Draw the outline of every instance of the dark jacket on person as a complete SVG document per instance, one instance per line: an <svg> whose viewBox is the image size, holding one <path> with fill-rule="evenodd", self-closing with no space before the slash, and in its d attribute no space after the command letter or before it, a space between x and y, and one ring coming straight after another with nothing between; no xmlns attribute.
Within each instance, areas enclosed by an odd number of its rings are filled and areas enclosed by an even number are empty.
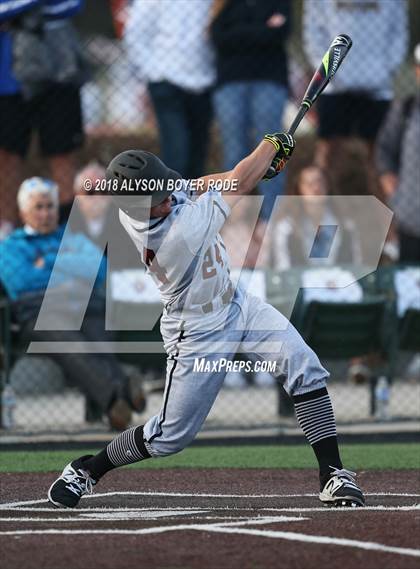
<svg viewBox="0 0 420 569"><path fill-rule="evenodd" d="M288 84L286 41L290 29L291 7L289 0L228 0L222 10L216 17L211 26L211 36L215 46L218 77L219 84L235 81L260 80L271 80L284 85ZM268 27L266 22L274 14L282 14L286 19L282 26L274 28Z"/></svg>
<svg viewBox="0 0 420 569"><path fill-rule="evenodd" d="M395 99L382 126L376 145L376 162L378 170L381 175L391 172L398 176L398 185L396 193L391 200L391 204L398 222L399 227L406 233L412 236L420 237L420 195L419 180L420 174L418 157L420 137L420 90L415 95L404 100Z"/></svg>

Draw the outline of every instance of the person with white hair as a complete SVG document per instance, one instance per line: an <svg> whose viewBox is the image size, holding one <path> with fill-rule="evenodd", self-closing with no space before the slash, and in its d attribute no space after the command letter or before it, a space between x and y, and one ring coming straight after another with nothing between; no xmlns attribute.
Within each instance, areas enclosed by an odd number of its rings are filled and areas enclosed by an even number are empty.
<svg viewBox="0 0 420 569"><path fill-rule="evenodd" d="M58 225L58 186L48 179L34 177L24 181L18 191L17 202L24 227L14 230L0 245L0 280L11 301L14 318L20 325L20 340L27 343L33 340L44 341L99 341L110 338L104 331L105 300L101 290L106 277L106 268L104 260L100 266L93 293L80 330L53 331L49 330L34 330L40 308L47 288L81 291L96 276L96 268L103 252L84 235L67 231L63 241L65 228ZM111 427L121 431L130 423L132 411L143 411L145 401L141 386L132 384L125 375L119 363L112 354L54 354L50 356L59 364L70 383L77 386L85 395L88 401L107 416ZM56 305L49 303L50 316L58 318L75 311L73 297L67 306L63 305L64 294L58 294ZM60 249L60 261L54 269L54 279L50 278Z"/></svg>

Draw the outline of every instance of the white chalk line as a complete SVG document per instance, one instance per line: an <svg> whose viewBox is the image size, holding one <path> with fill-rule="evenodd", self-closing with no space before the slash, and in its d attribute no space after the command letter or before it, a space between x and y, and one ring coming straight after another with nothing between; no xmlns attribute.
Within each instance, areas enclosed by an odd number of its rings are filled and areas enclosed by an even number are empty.
<svg viewBox="0 0 420 569"><path fill-rule="evenodd" d="M212 526L206 529L211 532L248 535L261 537L283 539L291 541L298 541L300 542L342 546L356 548L366 550L383 552L416 557L420 557L420 549L405 548L390 546L374 542L367 542L356 540L341 538L303 534L299 533L267 530L257 530L242 528L233 528Z"/></svg>
<svg viewBox="0 0 420 569"><path fill-rule="evenodd" d="M53 522L64 523L72 523L76 522L80 523L89 522L115 522L150 521L155 521L163 516L146 518L122 517L114 518L110 517L101 518L92 517L86 518L24 518L14 517L4 518L0 518L0 522L34 522L49 523ZM229 524L240 525L259 524L283 522L305 521L311 518L299 516L276 516L256 518L251 518L243 516L199 516L200 519L211 520L221 519L217 523L221 525ZM169 514L165 517L173 517L173 515ZM198 514L202 512L193 512L193 514ZM186 513L182 515L188 515Z"/></svg>
<svg viewBox="0 0 420 569"><path fill-rule="evenodd" d="M316 497L319 495L315 493L293 494L215 494L205 493L151 492L129 491L114 491L110 492L98 493L86 496L82 499L93 499L102 497L119 496L154 496L175 497L198 498L204 497L213 498L236 498L250 499L273 498L293 498ZM26 506L44 503L48 500L44 499L38 499L36 500L29 500L5 503L0 504L0 509L8 509L21 506ZM366 496L389 497L420 497L420 494L412 493L365 493Z"/></svg>
<svg viewBox="0 0 420 569"><path fill-rule="evenodd" d="M332 508L324 506L312 507L290 507L270 508L261 507L257 508L235 507L212 507L206 506L205 509L209 511L243 511L260 512L267 511L290 512L315 512L334 513L352 512L360 514L367 511L397 511L401 512L406 511L416 511L420 510L420 504L406 506L386 506L382 505L374 506L366 506L362 508L343 507L337 508ZM17 508L4 508L3 511L20 512L42 512L59 513L65 515L74 515L75 513L86 512L92 513L97 512L109 513L116 512L134 512L141 511L154 510L157 508L121 508L95 507L89 508L63 509L48 507L41 508L33 507L19 507ZM178 508L184 510L188 508ZM174 510L177 508L168 508ZM197 508L189 508L193 510Z"/></svg>
<svg viewBox="0 0 420 569"><path fill-rule="evenodd" d="M144 535L177 531L206 531L222 533L231 533L286 540L329 545L345 546L367 550L411 556L420 557L420 550L390 546L378 543L323 536L310 535L298 533L244 528L238 526L273 523L284 521L301 521L308 518L301 517L297 518L277 516L252 519L230 522L224 521L213 524L185 524L132 530L122 529L58 529L12 530L0 532L0 535L16 536L33 535L90 535L94 534L123 535ZM152 496L206 498L292 498L314 497L318 494L213 494L150 492L129 492L120 491L95 494L86 498L133 495L140 496ZM157 510L150 508L79 508L75 510L57 510L50 508L30 508L18 507L46 503L45 499L41 499L0 504L0 509L15 509L19 511L42 511L72 514L86 512L94 515L94 511L112 515L114 512L124 513ZM259 511L298 513L313 512L330 512L403 511L411 511L420 509L419 505L411 506L368 506L364 508L342 508L338 509L321 507L307 508L258 508ZM96 519L60 517L51 519L37 518L25 518L25 521L56 522L71 521L99 521ZM370 493L366 495L375 496L417 497L420 494L402 493ZM206 507L206 511L238 510L255 512L256 508ZM171 508L170 511L183 510L192 515L196 508ZM23 522L22 518L12 518L1 518L0 521L10 521ZM118 521L124 521L123 517Z"/></svg>
<svg viewBox="0 0 420 569"><path fill-rule="evenodd" d="M200 514L206 514L208 510L178 510L168 509L166 510L156 510L142 511L140 510L126 511L89 512L89 513L72 512L73 516L55 517L0 517L0 522L21 522L25 523L32 522L48 523L55 522L73 523L76 522L80 523L87 522L110 521L114 522L139 521L154 521L163 518L169 518L181 516L194 516ZM204 516L200 516L202 519ZM240 519L246 519L245 517Z"/></svg>
<svg viewBox="0 0 420 569"><path fill-rule="evenodd" d="M0 532L0 535L16 536L35 535L116 535L146 535L164 533L174 531L198 531L236 534L284 540L318 544L342 546L366 550L403 555L407 556L420 557L420 550L416 549L390 546L374 542L367 542L349 539L304 534L300 533L269 530L250 529L238 527L232 527L232 524L219 524L195 524L191 525L185 524L174 526L147 528L136 530L99 529L65 530L52 529L38 530L21 530ZM272 523L268 517L263 520L248 520L246 524Z"/></svg>
<svg viewBox="0 0 420 569"><path fill-rule="evenodd" d="M166 531L174 531L187 528L191 528L195 529L202 526L205 527L221 526L226 527L250 525L263 525L271 523L282 522L305 521L310 518L282 516L265 516L267 517L251 518L229 521L221 521L211 524L184 524L173 526L163 526L133 530L104 529L102 530L86 530L87 533L116 533L140 535L154 533L162 533ZM39 534L55 532L66 534L79 534L84 532L80 529L72 530L63 530L47 529L45 530L9 530L0 532L0 535L20 535ZM77 521L81 521L79 518Z"/></svg>

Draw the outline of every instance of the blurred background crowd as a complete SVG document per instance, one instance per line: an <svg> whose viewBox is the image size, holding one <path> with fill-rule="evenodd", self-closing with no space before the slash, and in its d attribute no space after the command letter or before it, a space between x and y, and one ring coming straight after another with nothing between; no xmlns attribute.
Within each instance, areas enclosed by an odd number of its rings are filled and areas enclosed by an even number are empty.
<svg viewBox="0 0 420 569"><path fill-rule="evenodd" d="M162 376L162 359L151 355L125 359L109 354L56 354L47 358L24 356L25 347L31 340L52 341L114 340L115 334L104 329L106 256L109 271L130 278L129 270L140 269L138 255L119 224L118 213L106 196L84 192L85 182L104 179L104 167L115 154L130 147L154 151L170 167L190 179L231 168L254 148L266 133L287 129L314 71L335 35L346 32L353 40L353 47L336 77L297 131L297 149L285 173L255 188L255 201L242 200L222 233L234 268L244 267L265 274L264 295L284 309L284 280L299 279L298 290L307 269L319 270L311 285L324 287L344 274L369 275L360 268L379 264L385 272L363 280L358 297L339 297L340 303L362 302L366 319L372 309L377 344L332 355L325 349L326 358L340 356L346 363L336 374L346 395L344 376L371 395L364 416L376 416L383 399L390 405L390 388L398 378L412 394L420 373L420 363L413 353L418 346L418 314L420 307L420 176L418 154L420 139L420 4L412 0L0 0L0 280L2 304L2 364L7 396L15 407L12 390L24 397L61 392L55 377L84 394L87 420L95 421L106 414L112 428L125 428L134 412L143 411L145 396L135 381L141 376ZM96 274L95 290L79 332L38 332L34 328L47 285L71 296L71 307L82 305ZM390 227L385 226L382 209L369 210L363 200L336 200L340 196L373 196L395 213ZM271 377L232 374L225 385L273 387ZM303 308L310 301L300 298L289 312L309 341L311 337L310 321ZM395 415L418 416L415 405L406 412L395 395L394 410L383 410L382 419ZM406 344L390 330L408 326ZM404 344L409 353L402 368L396 354ZM23 404L18 425L29 425L28 410ZM60 246L66 259L52 272ZM279 411L288 414L287 403L280 392ZM370 321L359 326L372 336ZM347 414L344 402L342 419L361 419ZM106 247L111 234L115 255ZM340 325L348 328L346 312ZM334 295L319 300L335 302ZM137 305L148 301L139 295ZM64 312L57 299L55 309Z"/></svg>

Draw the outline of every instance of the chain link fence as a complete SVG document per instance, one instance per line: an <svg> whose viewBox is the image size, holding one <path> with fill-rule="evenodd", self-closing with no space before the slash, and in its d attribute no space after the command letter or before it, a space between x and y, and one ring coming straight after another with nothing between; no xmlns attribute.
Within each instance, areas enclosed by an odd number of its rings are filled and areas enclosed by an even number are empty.
<svg viewBox="0 0 420 569"><path fill-rule="evenodd" d="M4 432L102 431L128 420L126 410L115 418L115 402L131 396L138 404L131 420L139 423L160 409L167 365L158 325L162 309L156 288L142 265L137 250L119 222L117 208L99 191L109 159L123 150L137 147L157 154L170 167L189 179L231 169L251 151L266 134L287 129L296 113L308 83L335 35L345 33L353 38L353 47L335 78L298 129L296 151L284 174L262 184L233 210L221 233L231 260L231 277L287 315L332 374L329 384L338 422L360 425L382 421L401 429L401 422L420 418L420 176L418 159L420 62L419 3L400 0L265 0L150 0L73 3L35 0L17 11L13 2L3 2L0 14L0 212L0 281L2 421ZM294 426L293 410L287 395L266 370L246 370L246 355L240 353L207 420L205 429ZM48 287L50 305L42 308ZM40 326L38 318L42 311L48 316Z"/></svg>

